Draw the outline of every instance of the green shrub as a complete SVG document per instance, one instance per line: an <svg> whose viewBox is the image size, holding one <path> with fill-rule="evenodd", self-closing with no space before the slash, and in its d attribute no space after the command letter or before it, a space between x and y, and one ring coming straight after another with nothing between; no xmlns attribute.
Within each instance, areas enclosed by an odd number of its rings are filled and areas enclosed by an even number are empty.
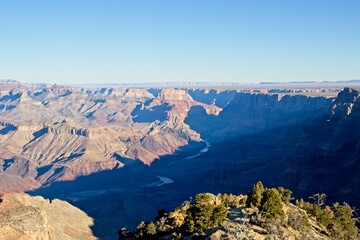
<svg viewBox="0 0 360 240"><path fill-rule="evenodd" d="M228 215L228 208L236 208L246 203L248 207L259 209L247 209L254 213L251 217L250 223L254 223L266 229L268 233L266 237L281 239L288 238L288 233L284 227L284 223L300 233L302 239L313 239L314 235L310 232L311 226L308 216L313 216L317 222L323 229L323 234L328 235L330 239L335 239L356 240L359 230L353 217L353 209L346 203L342 204L336 203L330 207L315 199L316 204L304 201L303 199L296 200L296 205L302 209L292 208L289 204L291 197L291 191L282 187L277 188L265 188L261 182L257 182L247 196L238 196L231 194L219 194L216 196L209 193L201 193L195 196L195 203L187 201L168 214L164 210L160 210L154 222L147 223L142 221L137 227L137 231L131 233L124 231L119 231L119 239L158 239L165 236L171 236L171 239L180 239L187 235L202 233L209 229L217 226L223 222ZM286 219L283 208L284 204L288 205ZM316 194L321 197L325 194Z"/></svg>
<svg viewBox="0 0 360 240"><path fill-rule="evenodd" d="M240 195L228 194L224 193L226 194L218 194L217 196L226 207L231 208L237 208L241 206L244 206L246 202L246 196Z"/></svg>
<svg viewBox="0 0 360 240"><path fill-rule="evenodd" d="M346 203L342 204L342 205L338 203L334 203L332 207L332 208L334 215L334 220L332 224L328 226L328 228L332 236L340 239L344 239L348 240L357 239L357 236L359 232L359 229L357 228L355 220L352 218L353 212L352 208Z"/></svg>
<svg viewBox="0 0 360 240"><path fill-rule="evenodd" d="M321 208L319 205L307 202L306 202L301 199L301 200L296 202L299 207L305 210L310 215L315 217L317 222L319 223L326 228L332 221L332 210L328 207L323 208L325 209L321 209Z"/></svg>
<svg viewBox="0 0 360 240"><path fill-rule="evenodd" d="M246 202L246 206L249 207L253 208L254 207L260 207L264 191L265 191L264 187L261 181L259 181L254 185L252 189L248 194L247 200Z"/></svg>
<svg viewBox="0 0 360 240"><path fill-rule="evenodd" d="M241 206L245 206L248 198L248 196L242 196L240 200L239 201L239 205Z"/></svg>
<svg viewBox="0 0 360 240"><path fill-rule="evenodd" d="M316 204L306 202L302 200L296 202L298 206L304 209L310 215L315 217L318 223L325 227L330 233L331 237L335 239L342 239L349 240L356 239L359 232L359 230L353 217L353 211L351 207L346 203L342 204L334 203L332 207L326 206L323 208Z"/></svg>
<svg viewBox="0 0 360 240"><path fill-rule="evenodd" d="M221 205L216 206L213 211L211 219L213 223L214 226L217 226L224 221L224 220L228 215L228 208L223 204L219 204Z"/></svg>
<svg viewBox="0 0 360 240"><path fill-rule="evenodd" d="M145 227L144 231L145 235L155 235L156 233L156 226L153 222L149 222L151 223L148 223Z"/></svg>
<svg viewBox="0 0 360 240"><path fill-rule="evenodd" d="M187 210L186 215L184 226L185 231L191 233L195 232L199 233L209 228L217 226L220 223L224 221L228 214L228 210L224 203L223 204L219 198L212 194L207 193L204 193L196 195L195 200L195 204L191 205L189 209Z"/></svg>
<svg viewBox="0 0 360 240"><path fill-rule="evenodd" d="M135 236L136 238L140 238L144 236L145 235L145 231L146 223L143 221L142 221L138 224L137 228L137 232L136 230Z"/></svg>
<svg viewBox="0 0 360 240"><path fill-rule="evenodd" d="M286 189L282 187L278 187L278 191L281 197L281 199L284 203L288 203L291 199L292 191L291 191L288 189Z"/></svg>
<svg viewBox="0 0 360 240"><path fill-rule="evenodd" d="M269 188L271 189L267 189L264 191L261 203L260 208L259 207L260 212L264 217L272 219L283 219L285 215L285 214L282 208L282 203L280 195L278 191L274 188Z"/></svg>

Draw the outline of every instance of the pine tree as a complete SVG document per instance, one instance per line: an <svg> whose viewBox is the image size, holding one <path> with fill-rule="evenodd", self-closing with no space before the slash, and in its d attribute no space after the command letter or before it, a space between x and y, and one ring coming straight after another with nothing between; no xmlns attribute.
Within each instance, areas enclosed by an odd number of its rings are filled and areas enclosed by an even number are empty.
<svg viewBox="0 0 360 240"><path fill-rule="evenodd" d="M279 192L274 188L269 188L271 189L266 189L263 194L263 195L260 208L260 213L267 218L276 219L283 219L285 215L285 214L282 208L282 201Z"/></svg>
<svg viewBox="0 0 360 240"><path fill-rule="evenodd" d="M263 194L265 190L263 185L261 181L260 181L255 184L250 192L249 191L248 197L246 202L246 206L249 207L253 208L254 207L260 207L262 198L263 198Z"/></svg>

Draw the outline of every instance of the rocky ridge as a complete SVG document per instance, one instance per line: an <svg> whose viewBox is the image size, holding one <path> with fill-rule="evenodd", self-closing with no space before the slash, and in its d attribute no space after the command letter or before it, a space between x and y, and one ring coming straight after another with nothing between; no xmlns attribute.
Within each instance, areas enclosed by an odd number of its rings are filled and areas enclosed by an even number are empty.
<svg viewBox="0 0 360 240"><path fill-rule="evenodd" d="M0 239L5 240L21 239L26 240L30 240L41 239L45 240L56 239L70 240L83 239L97 239L92 233L91 227L93 224L93 219L89 217L83 212L66 202L56 199L50 202L50 201L41 197L32 197L26 194L14 193L9 193L0 197Z"/></svg>
<svg viewBox="0 0 360 240"><path fill-rule="evenodd" d="M209 239L213 240L222 239L252 239L256 240L275 239L316 239L320 240L331 239L359 239L359 230L356 224L357 220L356 210L346 203L341 204L335 203L330 206L325 204L324 194L313 195L314 203L308 202L302 199L296 200L291 197L292 192L282 187L276 188L266 188L258 181L247 195L199 193L194 198L184 202L169 213L164 210L160 210L152 222L141 221L134 232L130 232L124 227L119 232L119 239L127 240L142 239Z"/></svg>

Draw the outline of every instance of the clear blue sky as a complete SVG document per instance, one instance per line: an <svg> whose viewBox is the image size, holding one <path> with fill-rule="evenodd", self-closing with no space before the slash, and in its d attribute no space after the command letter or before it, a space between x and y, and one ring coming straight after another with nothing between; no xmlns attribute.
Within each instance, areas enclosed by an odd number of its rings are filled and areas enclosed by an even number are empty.
<svg viewBox="0 0 360 240"><path fill-rule="evenodd" d="M274 81L327 80L360 79L360 0L303 0L299 1L257 0L188 0L96 0L43 0L0 0L0 79L14 79L27 82L71 83L191 81L223 81L246 82Z"/></svg>

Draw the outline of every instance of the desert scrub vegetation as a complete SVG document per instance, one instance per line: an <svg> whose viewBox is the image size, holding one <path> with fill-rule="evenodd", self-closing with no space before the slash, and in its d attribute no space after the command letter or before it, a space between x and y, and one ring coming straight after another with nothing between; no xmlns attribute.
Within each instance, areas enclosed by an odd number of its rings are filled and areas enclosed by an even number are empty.
<svg viewBox="0 0 360 240"><path fill-rule="evenodd" d="M359 230L356 224L356 211L346 203L340 204L335 202L331 207L325 204L326 194L315 194L308 199L312 199L313 203L301 199L295 201L297 208L289 202L292 200L291 191L282 187L277 188L265 188L261 182L257 182L247 196L247 207L256 209L251 219L253 223L267 229L270 235L280 239L289 237L284 230L288 227L298 232L302 239L313 239L322 237L326 239L345 239L343 240L359 239ZM318 236L309 233L314 229L319 232ZM315 219L315 224L311 222L310 218Z"/></svg>
<svg viewBox="0 0 360 240"><path fill-rule="evenodd" d="M119 231L120 239L158 239L164 236L169 236L169 239L182 239L182 236L191 235L201 235L208 229L216 227L224 221L228 215L228 209L243 206L245 205L246 197L241 195L239 196L231 194L219 194L215 195L210 193L200 193L195 196L194 201L186 201L169 213L162 211L158 215L153 222L146 222L142 221L137 227L136 231L132 232L128 232L124 230Z"/></svg>
<svg viewBox="0 0 360 240"><path fill-rule="evenodd" d="M359 239L359 232L354 214L354 209L345 203L341 204L335 203L331 206L325 205L325 194L317 194L311 197L312 202L293 199L291 190L282 187L274 188L268 188L258 181L247 195L200 193L195 196L194 200L186 201L172 211L159 210L157 217L151 222L140 221L135 231L130 232L125 229L119 230L119 239L205 239L216 231L222 231L221 239L232 239L225 236L234 236L233 231L243 239L254 239L255 235L262 236L262 239L341 239L348 240ZM234 212L239 214L241 221L230 219L229 212Z"/></svg>
<svg viewBox="0 0 360 240"><path fill-rule="evenodd" d="M302 199L296 201L296 205L307 212L309 216L315 218L318 224L325 228L328 235L333 239L344 239L346 240L359 239L359 230L356 224L355 210L346 203L341 204L336 201L332 206L328 206L324 204L319 205L315 203L306 202Z"/></svg>

